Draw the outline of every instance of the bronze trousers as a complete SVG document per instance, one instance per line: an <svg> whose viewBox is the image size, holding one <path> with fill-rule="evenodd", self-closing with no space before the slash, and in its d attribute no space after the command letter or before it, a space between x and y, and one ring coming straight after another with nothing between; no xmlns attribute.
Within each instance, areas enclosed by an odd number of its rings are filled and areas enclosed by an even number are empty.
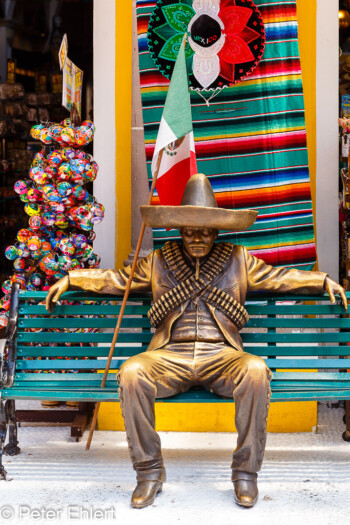
<svg viewBox="0 0 350 525"><path fill-rule="evenodd" d="M237 476L237 470L254 473L261 469L266 441L266 424L270 398L270 382L272 375L262 358L237 350L222 343L171 343L158 350L144 352L128 359L122 366L118 374L120 399L131 459L137 474L137 480L165 480L165 471L162 458L160 438L155 430L155 399L168 397L185 391L191 387L199 385L224 397L235 398L235 423L238 434L237 444L232 461L233 478Z"/></svg>

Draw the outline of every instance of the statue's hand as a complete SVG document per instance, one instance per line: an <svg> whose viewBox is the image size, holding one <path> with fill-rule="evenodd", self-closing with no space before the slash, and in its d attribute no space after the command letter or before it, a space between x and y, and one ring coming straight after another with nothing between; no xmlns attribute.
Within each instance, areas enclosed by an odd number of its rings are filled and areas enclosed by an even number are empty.
<svg viewBox="0 0 350 525"><path fill-rule="evenodd" d="M69 279L67 275L59 280L52 286L48 292L46 299L46 308L51 314L55 306L61 295L66 292L69 288Z"/></svg>
<svg viewBox="0 0 350 525"><path fill-rule="evenodd" d="M340 295L341 297L342 302L346 311L347 311L348 304L346 294L344 288L335 281L329 277L327 276L325 280L324 287L325 291L327 292L333 304L335 301L335 295Z"/></svg>

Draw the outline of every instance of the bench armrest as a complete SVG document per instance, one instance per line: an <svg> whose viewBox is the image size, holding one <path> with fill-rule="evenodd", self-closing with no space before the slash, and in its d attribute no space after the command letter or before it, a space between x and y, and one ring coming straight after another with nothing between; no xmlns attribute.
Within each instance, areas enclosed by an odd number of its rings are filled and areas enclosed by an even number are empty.
<svg viewBox="0 0 350 525"><path fill-rule="evenodd" d="M9 314L9 319L7 327L4 354L1 361L1 388L7 388L13 386L15 372L17 349L17 332L19 308L19 295L20 287L19 283L13 283L11 290L11 298ZM8 355L5 357L5 352Z"/></svg>

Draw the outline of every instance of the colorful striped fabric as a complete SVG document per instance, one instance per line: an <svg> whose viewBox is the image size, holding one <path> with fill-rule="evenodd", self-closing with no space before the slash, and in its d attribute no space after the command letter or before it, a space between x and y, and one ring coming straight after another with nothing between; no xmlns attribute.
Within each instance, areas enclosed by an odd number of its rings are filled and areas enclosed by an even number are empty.
<svg viewBox="0 0 350 525"><path fill-rule="evenodd" d="M197 92L191 92L191 98L194 134L199 171L207 175L213 187L219 206L226 208L250 208L259 210L258 220L248 232L221 232L219 239L245 245L255 255L276 266L280 265L310 270L314 265L316 258L306 139L303 92L298 44L296 1L255 0L264 21L266 33L266 47L262 60L250 77L234 86L223 90L210 103L209 108ZM169 81L158 71L148 51L147 40L148 20L157 1L137 0L137 7L141 89L148 173L151 178L151 162L159 124ZM178 237L179 231L158 229L153 231L155 247L161 246L166 240ZM159 201L155 195L154 204Z"/></svg>

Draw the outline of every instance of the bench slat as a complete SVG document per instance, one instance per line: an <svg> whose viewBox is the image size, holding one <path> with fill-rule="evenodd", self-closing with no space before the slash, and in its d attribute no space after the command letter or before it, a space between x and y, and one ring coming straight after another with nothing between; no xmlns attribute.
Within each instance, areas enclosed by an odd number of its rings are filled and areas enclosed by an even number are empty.
<svg viewBox="0 0 350 525"><path fill-rule="evenodd" d="M121 306L112 304L104 305L96 304L98 305L86 305L56 306L54 312L54 316L67 315L118 315L120 311ZM20 304L19 309L19 315L37 315L50 316L44 305L27 305ZM149 305L132 305L128 304L125 309L125 315L146 315L150 307Z"/></svg>
<svg viewBox="0 0 350 525"><path fill-rule="evenodd" d="M45 329L50 328L115 328L117 321L117 317L111 318L107 317L95 318L80 318L76 317L66 318L60 318L56 319L40 317L42 318L20 318L18 325L20 329L27 328L41 328ZM123 317L122 328L151 328L148 318L143 317L133 318Z"/></svg>
<svg viewBox="0 0 350 525"><path fill-rule="evenodd" d="M107 343L111 343L113 338L113 333L74 333L68 332L69 333L56 332L18 332L18 340L20 343L25 342L34 342L38 343L43 342L54 342L91 343L97 342ZM145 342L149 343L153 335L149 333L121 333L118 337L118 343L124 342L128 343Z"/></svg>
<svg viewBox="0 0 350 525"><path fill-rule="evenodd" d="M294 369L323 369L327 368L331 369L341 369L349 367L350 361L343 359L277 359L266 359L265 361L268 367L273 369L277 368L282 369L287 368Z"/></svg>
<svg viewBox="0 0 350 525"><path fill-rule="evenodd" d="M315 328L350 328L350 318L288 318L257 318L251 317L245 328ZM43 317L39 318L20 318L18 325L21 328L95 328L115 328L117 321L117 315L116 317L84 318L75 317L67 318L47 318ZM122 328L132 328L136 327L147 328L151 328L149 320L145 317L133 318L123 317Z"/></svg>
<svg viewBox="0 0 350 525"><path fill-rule="evenodd" d="M79 357L108 357L110 346L103 347L99 346L89 347L91 346L79 347L48 347L20 346L17 352L18 357L72 357L70 358ZM136 347L126 347L122 348L116 347L114 354L115 357L122 355L135 355L140 352L143 348L134 346Z"/></svg>
<svg viewBox="0 0 350 525"><path fill-rule="evenodd" d="M122 301L123 297L122 295L103 294L95 294L91 292L75 291L70 291L65 293L61 296L61 300L88 301L95 301L99 302L110 301ZM37 292L29 291L25 291L21 290L19 293L19 297L21 302L32 300L38 300L42 301L46 299L47 293L41 291ZM151 302L151 296L146 294L131 294L130 297L130 301L142 301Z"/></svg>
<svg viewBox="0 0 350 525"><path fill-rule="evenodd" d="M320 333L243 333L241 334L243 342L279 342L292 343L333 342L349 342L349 333L341 332L324 333L318 332Z"/></svg>
<svg viewBox="0 0 350 525"><path fill-rule="evenodd" d="M101 384L103 374L94 372L90 373L69 373L71 372L52 374L48 374L42 373L40 374L28 372L17 372L15 375L15 380L18 384L23 382L30 383L30 382L41 383L45 382L45 384L51 382L62 384L66 382L71 383ZM326 383L338 382L339 383L350 382L350 374L345 372L294 372L273 372L273 380L275 383L280 382L286 384L295 381L301 384L311 381L315 383L323 382ZM116 373L110 371L108 375L107 381L116 381Z"/></svg>
<svg viewBox="0 0 350 525"><path fill-rule="evenodd" d="M333 382L331 381L341 382L346 381L350 381L350 374L347 372L308 372L295 372L290 371L288 372L273 372L273 380L284 381L298 381L301 383L304 381L316 381L314 382L322 381Z"/></svg>
<svg viewBox="0 0 350 525"><path fill-rule="evenodd" d="M266 342L269 343L310 343L349 342L349 333L345 332L320 333L276 333L241 333L243 342L262 343ZM18 331L18 343L29 342L58 342L87 343L111 343L113 338L113 333L81 333L69 332L65 333L59 332L28 332ZM118 338L118 342L145 342L149 343L152 337L150 332L142 333L121 333Z"/></svg>
<svg viewBox="0 0 350 525"><path fill-rule="evenodd" d="M283 305L267 304L263 306L254 304L256 305L247 305L247 310L250 315L261 315L263 310L265 315L343 315L345 311L342 305L321 304L313 305ZM74 305L56 306L54 312L54 316L65 315L118 315L120 311L120 305L115 305L111 304L107 305L95 304L97 305ZM19 307L19 315L39 315L50 316L44 305L33 305L21 303ZM125 315L147 314L150 305L127 305Z"/></svg>
<svg viewBox="0 0 350 525"><path fill-rule="evenodd" d="M268 302L291 301L292 299L299 301L313 301L328 302L330 301L329 297L326 293L318 295L319 294L268 294L264 292L256 292L254 293L249 293L247 297L247 302L256 301L264 303ZM88 300L105 301L122 300L121 296L110 294L94 294L90 292L74 291L69 291L62 295L62 300ZM43 300L47 297L47 292L37 291L39 292L20 290L19 295L21 301L30 300ZM130 300L151 300L150 294L130 294ZM346 292L347 297L350 298L350 292Z"/></svg>
<svg viewBox="0 0 350 525"><path fill-rule="evenodd" d="M350 382L349 380L340 384L327 381L304 381L301 383L297 381L272 381L271 388L273 392L286 392L290 391L294 392L299 390L316 392L317 391L330 390L334 391L347 389L350 390ZM91 392L94 390L99 390L101 387L101 381L92 381L88 384L75 381L48 381L44 383L37 381L20 382L16 381L14 383L14 388L21 388L37 390L46 390L48 389L61 391L66 390L70 391L74 389L82 392L84 391ZM112 381L107 381L105 388L113 391L117 391L119 386L116 380Z"/></svg>
<svg viewBox="0 0 350 525"><path fill-rule="evenodd" d="M74 360L65 360L50 359L48 360L17 360L16 370L69 370L104 369L107 363L107 359L94 359L84 360L80 359ZM327 368L331 369L341 369L350 368L350 360L342 359L266 359L265 361L268 367L275 369L323 369ZM111 364L111 368L118 368L123 360L112 359Z"/></svg>
<svg viewBox="0 0 350 525"><path fill-rule="evenodd" d="M89 373L73 373L69 372L65 373L50 374L46 373L16 372L15 375L15 381L19 383L24 382L28 382L32 381L37 382L48 382L52 381L59 382L69 382L73 381L80 382L84 382L88 385L92 381L98 381L100 385L104 374L95 372ZM115 380L116 376L116 371L110 371L108 375L108 381Z"/></svg>
<svg viewBox="0 0 350 525"><path fill-rule="evenodd" d="M17 389L14 388L10 389L3 389L2 394L4 399L42 399L44 394L46 400L54 400L65 401L68 399L74 401L118 401L118 393L107 390L98 390L91 392L78 392L74 390L68 391L50 391L49 389L44 391L27 390L19 388ZM329 390L321 392L317 391L313 392L272 392L271 401L296 401L325 400L350 399L350 389L348 390L337 390L335 391ZM179 394L174 397L155 400L159 403L174 402L233 402L232 398L223 398L204 390L199 391L192 391Z"/></svg>
<svg viewBox="0 0 350 525"><path fill-rule="evenodd" d="M350 346L292 346L288 345L282 346L278 345L274 346L253 346L245 345L245 350L249 353L261 356L350 356ZM92 347L88 346L44 346L40 347L19 345L17 351L18 357L108 357L110 346L96 346ZM114 356L131 356L147 350L147 344L143 348L140 346L128 346L120 347L116 346Z"/></svg>
<svg viewBox="0 0 350 525"><path fill-rule="evenodd" d="M292 346L286 345L282 346L278 345L274 346L251 346L247 344L245 346L245 352L261 356L333 356L350 356L350 347L337 345L333 346L306 346L302 345L298 346Z"/></svg>
<svg viewBox="0 0 350 525"><path fill-rule="evenodd" d="M326 318L324 317L310 318L257 318L251 317L245 327L248 328L259 327L274 328L315 328L313 329L322 328L350 328L350 318Z"/></svg>
<svg viewBox="0 0 350 525"><path fill-rule="evenodd" d="M348 342L349 336L348 332L314 333L241 333L243 342L247 342L267 343L271 342L276 343L280 342L291 343L303 343ZM18 336L19 343L26 342L58 342L87 343L91 342L110 343L113 337L113 333L81 333L69 332L65 333L47 332L25 332L19 331ZM145 342L149 343L152 337L151 332L133 333L121 333L118 339L119 342L129 342L130 338L134 342Z"/></svg>
<svg viewBox="0 0 350 525"><path fill-rule="evenodd" d="M346 390L335 390L337 391L330 390L310 392L297 391L292 393L290 392L276 392L272 393L271 400L275 402L278 401L282 402L287 401L320 401L345 400L350 400L350 389Z"/></svg>
<svg viewBox="0 0 350 525"><path fill-rule="evenodd" d="M266 304L265 306L257 305L252 305L247 308L249 315L262 315L262 310L265 315L318 315L341 315L346 314L343 305L329 305L325 304L311 305L284 305ZM348 311L349 312L349 306Z"/></svg>
<svg viewBox="0 0 350 525"><path fill-rule="evenodd" d="M79 359L75 360L65 359L61 360L57 359L47 360L17 360L16 370L87 370L104 370L107 360L105 359L97 360L93 359L85 360ZM111 368L115 369L119 368L125 359L123 360L112 359L111 364Z"/></svg>
<svg viewBox="0 0 350 525"><path fill-rule="evenodd" d="M71 390L75 389L79 391L90 391L101 388L101 380L97 381L85 382L84 383L76 381L49 381L45 382L37 381L24 382L20 381L14 381L14 388L36 389L43 390L49 389L58 390ZM109 389L113 391L117 391L119 386L116 380L106 382L106 389Z"/></svg>
<svg viewBox="0 0 350 525"><path fill-rule="evenodd" d="M68 401L66 400L75 401L84 401L88 402L107 401L118 401L118 391L105 390L87 391L86 392L74 390L66 390L62 391L52 390L27 390L20 388L2 389L2 397L5 399L16 399L39 400L43 399L47 400Z"/></svg>
<svg viewBox="0 0 350 525"><path fill-rule="evenodd" d="M101 382L103 374L94 372L90 373L72 373L68 372L64 373L49 374L45 373L16 372L15 377L15 381L20 382L28 382L32 381L47 382L53 381L58 382L70 382L72 381L89 383L91 381L96 381ZM273 372L273 380L285 382L292 381L297 381L301 383L304 381L312 381L316 382L320 381L333 382L345 382L350 381L350 374L347 372L305 372L291 371L289 372ZM115 371L108 373L108 381L113 381L116 377Z"/></svg>

